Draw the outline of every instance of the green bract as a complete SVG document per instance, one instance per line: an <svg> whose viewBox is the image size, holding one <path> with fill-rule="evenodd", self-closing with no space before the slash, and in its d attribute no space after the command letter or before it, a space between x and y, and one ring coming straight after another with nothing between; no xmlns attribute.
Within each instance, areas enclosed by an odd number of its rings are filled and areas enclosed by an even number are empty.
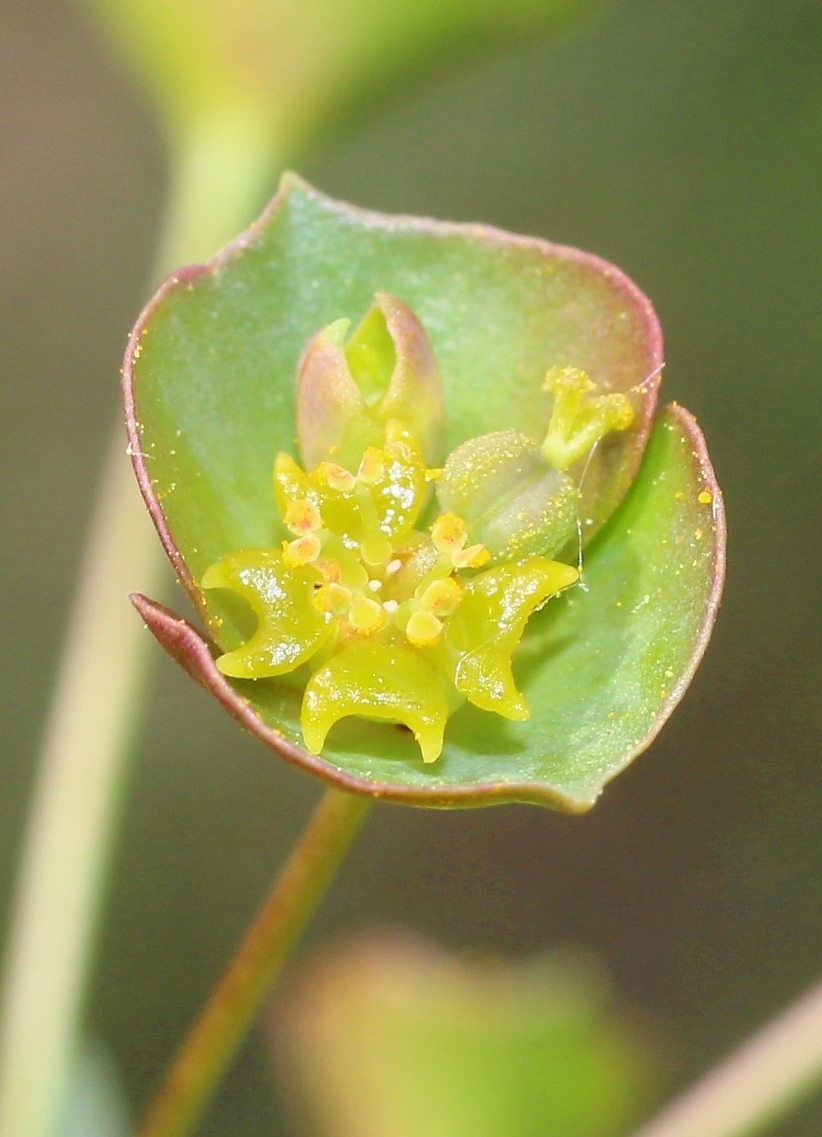
<svg viewBox="0 0 822 1137"><path fill-rule="evenodd" d="M146 598L134 599L156 636L240 721L285 757L346 788L421 804L454 805L525 799L576 812L590 807L605 782L648 745L686 688L707 641L718 604L724 558L722 503L699 431L687 411L669 407L650 430L661 366L661 339L650 304L616 268L583 253L482 228L376 215L333 202L290 175L262 220L210 264L176 273L147 308L132 336L124 368L132 453L140 484L171 560L208 628L208 637ZM578 555L585 545L582 579L576 587Z"/></svg>

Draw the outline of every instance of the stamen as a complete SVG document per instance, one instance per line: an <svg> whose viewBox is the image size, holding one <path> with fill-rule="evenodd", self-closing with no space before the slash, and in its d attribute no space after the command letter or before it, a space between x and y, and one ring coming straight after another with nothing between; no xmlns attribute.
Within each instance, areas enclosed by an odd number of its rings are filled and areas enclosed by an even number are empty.
<svg viewBox="0 0 822 1137"><path fill-rule="evenodd" d="M368 447L365 451L358 470L357 478L363 485L372 485L384 479L385 475L384 453L375 447Z"/></svg>
<svg viewBox="0 0 822 1137"><path fill-rule="evenodd" d="M387 622L387 617L382 605L376 601L364 596L358 596L351 602L348 612L348 624L356 631L364 635L370 635L384 627Z"/></svg>
<svg viewBox="0 0 822 1137"><path fill-rule="evenodd" d="M462 549L467 540L467 532L465 524L460 518L453 514L442 514L436 519L431 528L432 542L437 551L443 554L449 554Z"/></svg>
<svg viewBox="0 0 822 1137"><path fill-rule="evenodd" d="M351 591L337 583L330 583L320 587L312 598L312 604L321 611L327 612L336 617L344 616L349 609L352 597Z"/></svg>
<svg viewBox="0 0 822 1137"><path fill-rule="evenodd" d="M456 569L478 568L487 563L491 557L490 551L483 545L478 543L464 549L456 551L452 554L452 563Z"/></svg>
<svg viewBox="0 0 822 1137"><path fill-rule="evenodd" d="M413 646L420 647L428 647L436 643L443 629L443 624L433 613L421 608L412 614L405 628L406 637Z"/></svg>
<svg viewBox="0 0 822 1137"><path fill-rule="evenodd" d="M578 369L553 367L547 372L544 385L555 397L547 434L541 448L544 458L558 470L565 470L590 452L601 438L612 431L625 431L634 420L634 410L627 396L620 392L605 393L598 396L592 395L596 388L586 373Z"/></svg>
<svg viewBox="0 0 822 1137"><path fill-rule="evenodd" d="M289 502L283 520L287 529L299 537L304 536L322 528L322 519L319 511L315 505L305 499L301 499Z"/></svg>
<svg viewBox="0 0 822 1137"><path fill-rule="evenodd" d="M283 563L290 568L302 567L317 560L322 548L320 540L315 534L311 533L290 542L283 542Z"/></svg>
<svg viewBox="0 0 822 1137"><path fill-rule="evenodd" d="M357 482L354 475L340 465L326 461L322 461L316 471L320 481L325 483L329 488L337 492L344 493L353 492Z"/></svg>
<svg viewBox="0 0 822 1137"><path fill-rule="evenodd" d="M331 559L321 559L314 562L315 566L321 573L326 583L339 583L341 579L341 570L339 564L335 561Z"/></svg>
<svg viewBox="0 0 822 1137"><path fill-rule="evenodd" d="M423 609L438 617L447 617L452 615L462 600L462 591L458 583L452 577L431 582L427 587L420 598L420 604Z"/></svg>

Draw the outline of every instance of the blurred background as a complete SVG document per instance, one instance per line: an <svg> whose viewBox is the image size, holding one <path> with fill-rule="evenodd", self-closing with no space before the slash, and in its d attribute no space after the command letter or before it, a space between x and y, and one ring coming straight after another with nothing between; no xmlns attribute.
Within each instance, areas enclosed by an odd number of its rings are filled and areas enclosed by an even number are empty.
<svg viewBox="0 0 822 1137"><path fill-rule="evenodd" d="M522 959L558 943L591 949L611 975L620 1000L665 1044L669 1091L683 1085L822 973L822 868L820 743L822 728L820 446L822 334L822 7L814 0L602 0L538 39L442 60L390 94L362 98L307 150L299 172L327 193L376 209L482 221L595 251L623 267L652 298L665 329L668 363L662 392L698 414L727 498L732 553L725 602L711 647L689 695L652 749L610 787L591 815L568 819L530 806L445 814L379 805L307 937L304 953L333 936L377 925L408 926L446 947ZM126 335L145 296L167 179L162 139L146 99L68 0L3 0L0 4L0 619L4 649L0 702L0 915L5 923L37 750L98 473L118 398L118 369ZM229 954L318 795L318 787L239 732L215 705L155 650L149 712L136 747L89 1010L89 1029L108 1044L134 1107L144 1099L176 1040ZM244 1050L201 1132L208 1137L293 1134L292 1123L271 1083L266 1042L259 1031ZM822 1096L775 1130L782 1137L810 1137L822 1128Z"/></svg>

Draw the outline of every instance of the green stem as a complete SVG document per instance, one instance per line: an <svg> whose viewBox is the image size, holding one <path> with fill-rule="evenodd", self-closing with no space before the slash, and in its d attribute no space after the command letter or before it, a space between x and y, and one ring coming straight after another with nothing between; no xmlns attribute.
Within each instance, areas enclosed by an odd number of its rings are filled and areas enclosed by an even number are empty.
<svg viewBox="0 0 822 1137"><path fill-rule="evenodd" d="M328 788L267 899L260 908L240 946L175 1057L135 1137L184 1137L191 1133L249 1029L274 978L279 974L292 946L309 919L366 816L372 800L367 798Z"/></svg>
<svg viewBox="0 0 822 1137"><path fill-rule="evenodd" d="M633 1137L751 1137L769 1128L818 1088L822 1080L822 982L818 984L769 1022L636 1133Z"/></svg>
<svg viewBox="0 0 822 1137"><path fill-rule="evenodd" d="M53 1137L60 1127L76 1053L89 966L129 750L146 679L149 639L126 599L133 590L156 594L163 580L164 558L129 469L122 427L118 420L103 471L42 746L32 807L23 847L5 966L0 1023L0 1137ZM227 108L192 127L173 160L171 191L154 277L159 277L182 262L206 258L246 224L261 201L271 168L271 151L265 122Z"/></svg>

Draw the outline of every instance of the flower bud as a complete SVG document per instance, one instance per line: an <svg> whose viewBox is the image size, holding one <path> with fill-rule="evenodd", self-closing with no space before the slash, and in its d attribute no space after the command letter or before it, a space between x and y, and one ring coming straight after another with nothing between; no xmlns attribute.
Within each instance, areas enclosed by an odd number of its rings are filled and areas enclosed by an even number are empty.
<svg viewBox="0 0 822 1137"><path fill-rule="evenodd" d="M393 419L403 422L420 444L426 463L433 466L441 455L442 401L440 377L423 327L408 307L395 297L379 292L365 317L346 345L349 320L337 320L314 335L303 353L299 367L297 385L297 435L304 466L308 472L329 461L354 473L365 450L382 445L385 425Z"/></svg>

